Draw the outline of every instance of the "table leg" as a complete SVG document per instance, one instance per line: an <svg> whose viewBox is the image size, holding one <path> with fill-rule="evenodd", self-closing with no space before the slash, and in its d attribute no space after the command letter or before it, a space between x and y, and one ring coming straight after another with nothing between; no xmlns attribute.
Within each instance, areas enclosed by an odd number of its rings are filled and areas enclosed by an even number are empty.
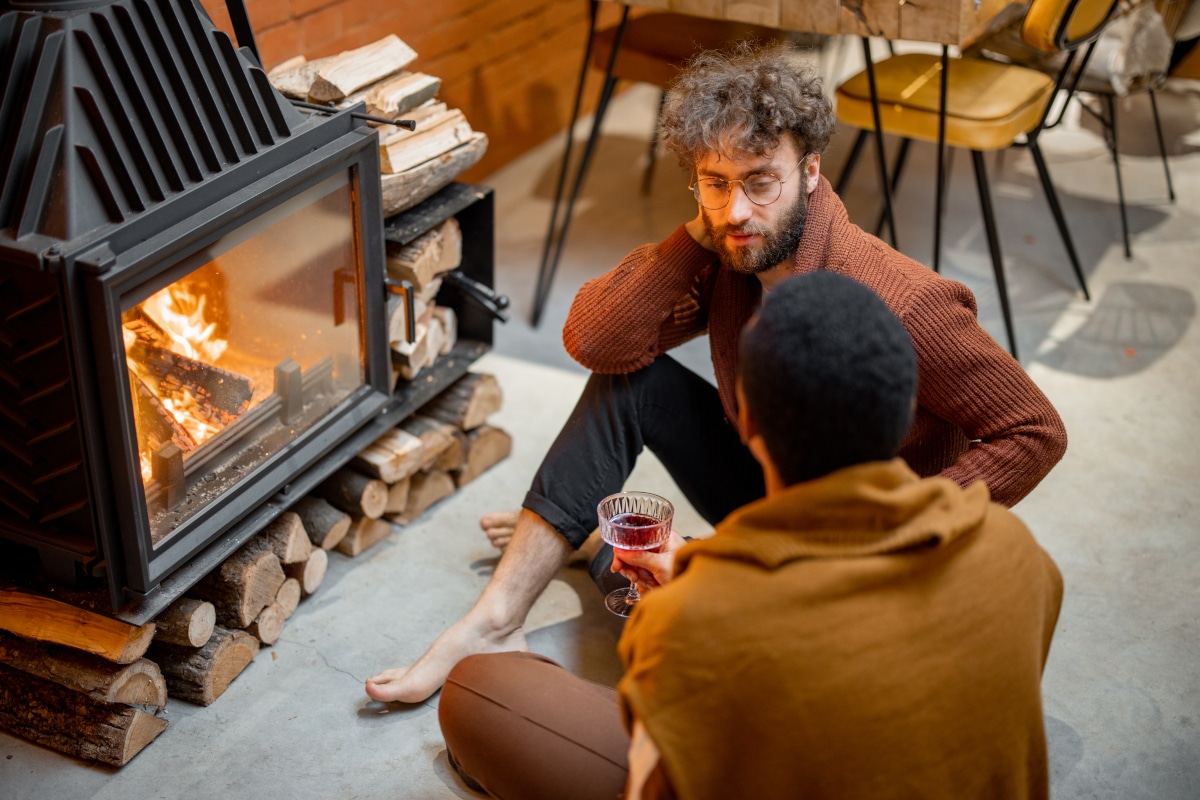
<svg viewBox="0 0 1200 800"><path fill-rule="evenodd" d="M932 268L936 272L940 271L941 228L944 204L945 176L944 162L947 94L948 84L948 45L943 45L941 54L940 95L938 130L936 187L934 247Z"/></svg>
<svg viewBox="0 0 1200 800"><path fill-rule="evenodd" d="M890 183L887 166L876 82L873 62L870 50L870 42L868 37L861 38L868 80L875 132L876 150L880 176L880 184L884 199L886 219L889 227L891 243L894 248L898 249L896 227L894 221L891 198Z"/></svg>

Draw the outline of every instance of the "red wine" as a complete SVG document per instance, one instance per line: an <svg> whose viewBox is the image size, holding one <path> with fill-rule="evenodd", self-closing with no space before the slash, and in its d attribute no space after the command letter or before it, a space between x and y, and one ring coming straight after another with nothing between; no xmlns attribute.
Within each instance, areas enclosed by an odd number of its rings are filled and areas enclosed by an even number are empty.
<svg viewBox="0 0 1200 800"><path fill-rule="evenodd" d="M603 538L615 547L628 550L639 550L652 549L660 546L669 538L670 526L662 521L651 516L637 513L623 513L614 516L602 530Z"/></svg>

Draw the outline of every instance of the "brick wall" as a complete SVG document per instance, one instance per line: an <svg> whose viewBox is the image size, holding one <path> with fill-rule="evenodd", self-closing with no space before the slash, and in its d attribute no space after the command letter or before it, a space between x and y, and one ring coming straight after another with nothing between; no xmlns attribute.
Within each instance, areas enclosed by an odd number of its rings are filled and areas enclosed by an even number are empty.
<svg viewBox="0 0 1200 800"><path fill-rule="evenodd" d="M441 99L463 110L473 128L489 134L489 149L484 159L462 177L476 181L564 129L569 117L587 33L588 16L586 0L244 0L262 59L267 69L297 54L314 59L358 47L394 32L420 54L412 68L442 78ZM226 8L222 0L201 0L219 27L233 35ZM599 89L599 74L594 70L584 94L590 111ZM601 2L602 23L617 18L618 6Z"/></svg>

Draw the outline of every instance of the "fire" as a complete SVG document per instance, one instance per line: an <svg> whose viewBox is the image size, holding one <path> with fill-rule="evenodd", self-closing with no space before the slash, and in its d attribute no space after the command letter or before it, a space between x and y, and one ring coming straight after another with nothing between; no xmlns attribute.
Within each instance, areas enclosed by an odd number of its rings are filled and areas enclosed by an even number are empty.
<svg viewBox="0 0 1200 800"><path fill-rule="evenodd" d="M212 338L216 325L205 320L206 297L194 295L184 286L173 284L150 296L141 306L144 313L156 322L171 339L173 345L169 349L187 357L215 364L229 344L226 340Z"/></svg>

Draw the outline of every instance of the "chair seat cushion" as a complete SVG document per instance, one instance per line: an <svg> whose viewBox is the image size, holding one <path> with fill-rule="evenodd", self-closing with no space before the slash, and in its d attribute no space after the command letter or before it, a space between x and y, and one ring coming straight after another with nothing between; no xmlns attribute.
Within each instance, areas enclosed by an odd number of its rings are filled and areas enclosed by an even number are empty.
<svg viewBox="0 0 1200 800"><path fill-rule="evenodd" d="M614 70L615 77L667 87L688 59L702 50L723 49L733 42L749 40L765 43L784 42L790 37L786 32L757 25L696 17L672 12L652 12L628 21ZM596 31L590 64L601 71L606 69L616 34L616 26Z"/></svg>
<svg viewBox="0 0 1200 800"><path fill-rule="evenodd" d="M950 59L947 96L946 140L949 145L976 150L1001 149L1012 145L1018 136L1035 129L1053 92L1055 82L1043 73L1017 66L976 59ZM940 101L940 58L936 55L906 54L889 58L875 66L882 126L889 134L936 142ZM846 81L837 89L837 116L852 126L870 130L874 128L867 75L864 71Z"/></svg>

